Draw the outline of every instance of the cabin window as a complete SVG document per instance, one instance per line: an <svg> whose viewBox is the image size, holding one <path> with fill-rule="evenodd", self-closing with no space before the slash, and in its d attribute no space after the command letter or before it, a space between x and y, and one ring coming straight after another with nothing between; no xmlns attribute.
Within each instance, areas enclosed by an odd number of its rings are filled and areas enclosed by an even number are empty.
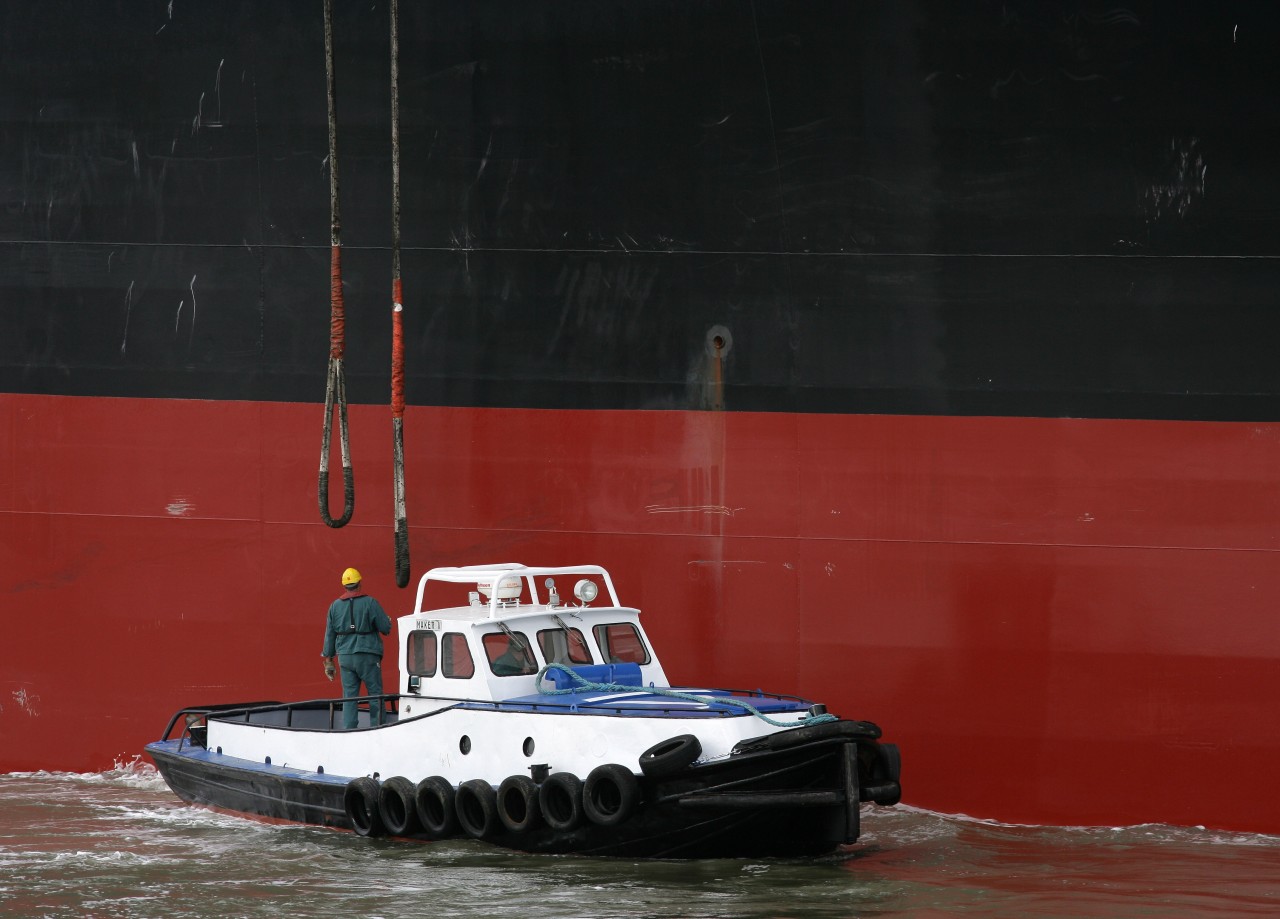
<svg viewBox="0 0 1280 919"><path fill-rule="evenodd" d="M611 663L627 662L639 664L646 664L650 662L650 656L637 628L632 623L614 623L603 625L598 625L593 628L593 634L606 662Z"/></svg>
<svg viewBox="0 0 1280 919"><path fill-rule="evenodd" d="M436 674L437 651L437 637L434 632L425 630L414 630L408 635L407 659L408 674L423 677L432 677Z"/></svg>
<svg viewBox="0 0 1280 919"><path fill-rule="evenodd" d="M441 668L445 678L468 679L474 675L475 668L473 659L464 634L460 633L446 633L443 637L441 652Z"/></svg>
<svg viewBox="0 0 1280 919"><path fill-rule="evenodd" d="M532 652L530 641L522 632L507 633L506 632L485 634L482 639L483 646L492 671L495 675L504 676L535 674L538 669L538 663Z"/></svg>
<svg viewBox="0 0 1280 919"><path fill-rule="evenodd" d="M544 657L548 663L556 663L569 665L578 664L592 664L592 657L586 641L581 631L575 628L556 628L542 630L537 633L538 642Z"/></svg>

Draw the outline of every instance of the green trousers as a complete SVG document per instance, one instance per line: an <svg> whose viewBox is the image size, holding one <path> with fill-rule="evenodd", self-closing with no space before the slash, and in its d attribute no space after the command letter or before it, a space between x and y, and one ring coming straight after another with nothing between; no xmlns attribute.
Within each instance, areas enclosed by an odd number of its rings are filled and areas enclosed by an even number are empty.
<svg viewBox="0 0 1280 919"><path fill-rule="evenodd" d="M353 730L358 724L358 704L354 697L359 695L360 687L363 682L369 697L379 696L383 693L381 663L381 656L369 653L339 654L339 660L344 697L343 710L344 728ZM370 703L370 717L371 725L378 725L382 723L383 704L381 699Z"/></svg>

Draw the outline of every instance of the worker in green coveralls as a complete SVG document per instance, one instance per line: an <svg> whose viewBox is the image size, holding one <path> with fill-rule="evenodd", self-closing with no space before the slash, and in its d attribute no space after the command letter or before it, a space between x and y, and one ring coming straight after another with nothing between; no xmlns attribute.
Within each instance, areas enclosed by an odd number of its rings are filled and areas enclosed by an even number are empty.
<svg viewBox="0 0 1280 919"><path fill-rule="evenodd" d="M344 727L351 730L357 727L358 719L357 696L362 682L371 700L383 692L381 666L383 648L381 635L390 634L391 621L376 599L361 592L361 576L357 569L347 568L342 575L343 594L329 607L322 657L326 676L332 682L335 670L334 657L336 653L341 669L344 700L343 707ZM383 704L379 701L370 703L370 723L376 726L382 724Z"/></svg>

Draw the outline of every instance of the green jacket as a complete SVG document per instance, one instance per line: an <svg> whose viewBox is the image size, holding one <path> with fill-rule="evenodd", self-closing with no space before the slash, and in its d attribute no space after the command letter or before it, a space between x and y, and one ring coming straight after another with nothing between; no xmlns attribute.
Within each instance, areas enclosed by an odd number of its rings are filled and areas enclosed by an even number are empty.
<svg viewBox="0 0 1280 919"><path fill-rule="evenodd" d="M381 635L390 634L391 621L376 599L364 594L352 594L348 593L334 601L329 608L322 656L331 657L335 654L369 653L382 657L383 651Z"/></svg>

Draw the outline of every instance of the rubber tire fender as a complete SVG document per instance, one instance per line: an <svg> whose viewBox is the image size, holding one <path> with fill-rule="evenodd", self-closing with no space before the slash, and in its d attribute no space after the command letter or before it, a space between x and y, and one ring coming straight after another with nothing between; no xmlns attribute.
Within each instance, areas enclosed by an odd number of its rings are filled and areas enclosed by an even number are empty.
<svg viewBox="0 0 1280 919"><path fill-rule="evenodd" d="M403 776L395 776L383 782L379 798L379 813L386 831L392 836L409 836L416 832L419 824L416 808L416 786Z"/></svg>
<svg viewBox="0 0 1280 919"><path fill-rule="evenodd" d="M900 752L896 744L882 742L877 744L876 750L877 760L874 772L874 780L878 782L888 781L895 782L900 782L901 766L901 757Z"/></svg>
<svg viewBox="0 0 1280 919"><path fill-rule="evenodd" d="M501 824L497 814L497 795L492 786L485 780L474 779L460 783L455 796L455 812L462 830L472 838L483 839L492 835Z"/></svg>
<svg viewBox="0 0 1280 919"><path fill-rule="evenodd" d="M415 791L415 803L418 820L425 833L435 839L447 838L456 834L458 830L458 823L455 807L455 791L452 783L439 775L426 778L419 782Z"/></svg>
<svg viewBox="0 0 1280 919"><path fill-rule="evenodd" d="M539 803L540 790L538 786L530 777L522 775L511 775L502 782L497 792L497 807L499 819L508 830L514 833L521 833L536 829L541 819Z"/></svg>
<svg viewBox="0 0 1280 919"><path fill-rule="evenodd" d="M659 778L671 775L684 769L701 756L702 748L698 738L690 733L674 736L650 747L639 757L639 766L644 775L653 778Z"/></svg>
<svg viewBox="0 0 1280 919"><path fill-rule="evenodd" d="M611 827L619 825L630 818L640 800L640 790L638 780L630 770L620 764L603 764L594 768L588 776L583 786L582 800L584 813L594 823L600 826Z"/></svg>
<svg viewBox="0 0 1280 919"><path fill-rule="evenodd" d="M583 817L582 791L583 783L574 773L564 772L550 774L539 788L539 808L544 822L553 830L564 832L575 830L581 825Z"/></svg>
<svg viewBox="0 0 1280 919"><path fill-rule="evenodd" d="M880 742L875 749L876 760L872 770L872 786L866 790L869 799L882 806L890 806L898 804L901 799L900 775L901 771L901 759L899 750L896 744Z"/></svg>
<svg viewBox="0 0 1280 919"><path fill-rule="evenodd" d="M380 812L380 789L377 781L368 777L361 777L352 780L344 789L343 800L344 812L352 828L358 835L368 837L382 836L385 831Z"/></svg>

